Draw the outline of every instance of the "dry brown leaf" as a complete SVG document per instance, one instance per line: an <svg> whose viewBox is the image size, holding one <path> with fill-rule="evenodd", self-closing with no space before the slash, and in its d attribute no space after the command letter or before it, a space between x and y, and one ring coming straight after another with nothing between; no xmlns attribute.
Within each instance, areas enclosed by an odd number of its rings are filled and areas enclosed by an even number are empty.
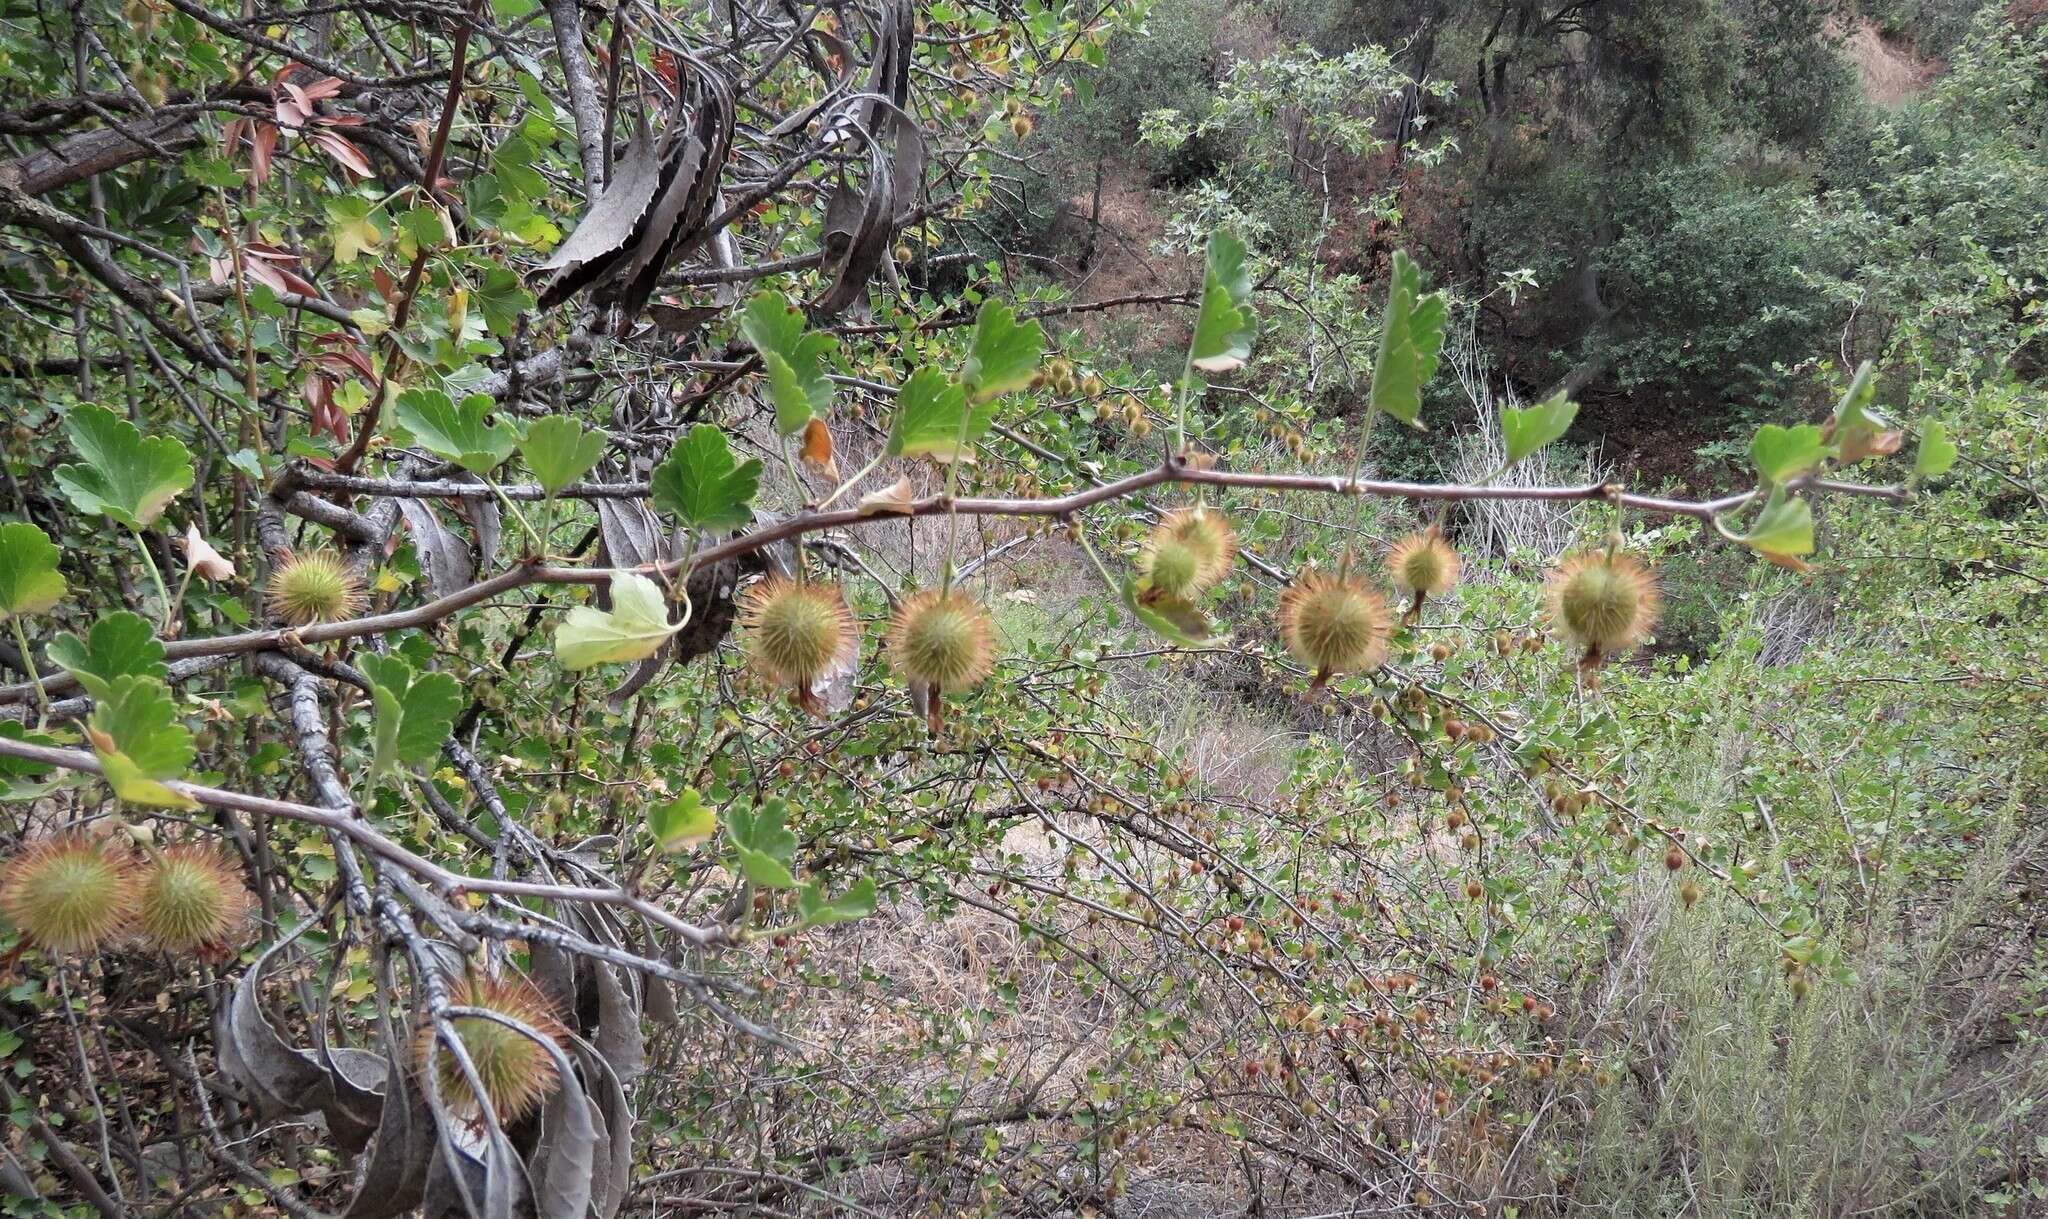
<svg viewBox="0 0 2048 1219"><path fill-rule="evenodd" d="M864 515L891 513L908 514L911 510L915 494L907 476L898 479L895 483L884 489L862 497L858 505L859 512Z"/></svg>
<svg viewBox="0 0 2048 1219"><path fill-rule="evenodd" d="M839 474L834 457L835 452L833 438L824 420L813 417L805 427L800 454L803 460L828 478L836 482Z"/></svg>
<svg viewBox="0 0 2048 1219"><path fill-rule="evenodd" d="M215 582L234 579L236 575L235 567L203 537L195 523L190 523L182 545L192 574L202 579Z"/></svg>

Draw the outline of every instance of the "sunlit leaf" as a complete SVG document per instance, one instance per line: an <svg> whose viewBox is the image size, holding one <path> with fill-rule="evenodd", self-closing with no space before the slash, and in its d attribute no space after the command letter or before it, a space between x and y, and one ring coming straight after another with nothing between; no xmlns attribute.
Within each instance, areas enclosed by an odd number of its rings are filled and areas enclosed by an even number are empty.
<svg viewBox="0 0 2048 1219"><path fill-rule="evenodd" d="M797 843L795 835L786 828L787 804L781 797L770 797L756 811L737 804L727 813L727 834L737 870L751 883L763 888L784 889L796 887L791 868Z"/></svg>
<svg viewBox="0 0 2048 1219"><path fill-rule="evenodd" d="M971 346L959 379L968 389L968 400L976 405L1029 386L1039 367L1044 345L1042 327L1036 319L1019 325L1013 308L992 298L984 302L978 314Z"/></svg>
<svg viewBox="0 0 2048 1219"><path fill-rule="evenodd" d="M1752 440L1751 451L1752 460L1764 482L1774 484L1783 483L1809 472L1834 453L1833 447L1827 444L1818 425L1805 424L1789 428L1767 423L1761 427Z"/></svg>
<svg viewBox="0 0 2048 1219"><path fill-rule="evenodd" d="M1778 565L1803 570L1805 566L1800 557L1814 552L1814 524L1810 508L1803 500L1788 494L1781 485L1774 489L1749 531L1735 538Z"/></svg>
<svg viewBox="0 0 2048 1219"><path fill-rule="evenodd" d="M823 360L834 344L830 335L806 331L804 314L780 292L768 291L756 295L748 304L740 319L740 330L761 356L776 414L776 429L784 436L796 435L812 418L822 416L830 406L833 385L823 371Z"/></svg>
<svg viewBox="0 0 2048 1219"><path fill-rule="evenodd" d="M161 679L136 674L113 679L88 722L87 733L111 787L122 800L147 806L198 809L198 802L165 786L166 781L183 778L196 752L190 732L179 722L170 692Z"/></svg>
<svg viewBox="0 0 2048 1219"><path fill-rule="evenodd" d="M1404 422L1418 425L1422 390L1436 371L1444 330L1446 302L1442 292L1421 295L1421 269L1401 250L1393 254L1388 301L1371 389L1372 406Z"/></svg>
<svg viewBox="0 0 2048 1219"><path fill-rule="evenodd" d="M872 877L862 876L846 892L835 898L828 898L820 884L813 882L802 887L798 894L798 909L803 926L810 927L854 921L872 915L876 907L876 887Z"/></svg>
<svg viewBox="0 0 2048 1219"><path fill-rule="evenodd" d="M81 461L58 466L54 472L57 483L78 510L103 515L135 530L154 523L173 498L193 484L191 457L183 443L171 437L144 437L134 424L104 408L90 404L73 407L66 417L66 432Z"/></svg>
<svg viewBox="0 0 2048 1219"><path fill-rule="evenodd" d="M585 429L576 419L560 415L552 415L533 421L519 445L519 451L547 495L553 496L585 475L602 456L608 439L605 432Z"/></svg>
<svg viewBox="0 0 2048 1219"><path fill-rule="evenodd" d="M379 656L373 653L363 655L358 663L371 684L375 714L372 771L377 774L396 774L401 766L421 766L438 756L446 738L462 708L464 696L460 681L450 673L436 672L416 673L407 661L395 655Z"/></svg>
<svg viewBox="0 0 2048 1219"><path fill-rule="evenodd" d="M1959 457L1958 447L1948 437L1945 425L1937 419L1924 424L1921 429L1921 440L1915 463L1915 474L1921 477L1936 477L1947 472Z"/></svg>
<svg viewBox="0 0 2048 1219"><path fill-rule="evenodd" d="M1563 436L1575 418L1579 408L1563 391L1540 403L1526 408L1504 408L1499 414L1508 465L1513 465Z"/></svg>
<svg viewBox="0 0 2048 1219"><path fill-rule="evenodd" d="M603 611L589 605L572 608L555 631L556 657L566 670L580 670L604 663L635 661L652 656L681 626L667 621L667 603L660 587L647 577L630 571L613 572L611 583L612 610Z"/></svg>
<svg viewBox="0 0 2048 1219"><path fill-rule="evenodd" d="M369 201L355 196L344 196L327 201L326 209L330 222L329 231L334 249L335 261L344 265L353 263L362 253L376 251L385 239L385 233L372 216L372 206Z"/></svg>
<svg viewBox="0 0 2048 1219"><path fill-rule="evenodd" d="M42 530L33 524L15 522L0 525L0 619L17 614L40 613L53 607L65 595L67 584L58 568L59 551Z"/></svg>
<svg viewBox="0 0 2048 1219"><path fill-rule="evenodd" d="M651 493L655 506L694 528L721 530L741 529L753 521L751 505L756 495L763 464L757 459L736 460L722 431L708 424L699 424L673 446L667 458L656 468L651 479Z"/></svg>
<svg viewBox="0 0 2048 1219"><path fill-rule="evenodd" d="M496 403L488 395L469 395L458 407L443 391L417 387L400 394L396 407L396 418L423 447L473 473L486 474L511 456L519 442L509 425L488 421Z"/></svg>
<svg viewBox="0 0 2048 1219"><path fill-rule="evenodd" d="M166 650L147 620L130 611L119 611L105 615L95 622L84 641L71 632L59 635L48 646L49 657L71 674L94 699L108 699L114 681L132 675L161 681L167 675Z"/></svg>
<svg viewBox="0 0 2048 1219"><path fill-rule="evenodd" d="M698 845L710 838L717 829L717 817L714 810L702 802L699 792L694 788L685 788L676 799L663 803L649 803L646 813L650 829L660 849L669 853L676 853Z"/></svg>
<svg viewBox="0 0 2048 1219"><path fill-rule="evenodd" d="M974 443L985 434L993 420L993 403L975 409L968 406L965 388L934 367L926 366L915 371L899 392L897 410L887 441L887 451L891 456L914 457L927 456L939 462L974 461Z"/></svg>
<svg viewBox="0 0 2048 1219"><path fill-rule="evenodd" d="M1228 372L1242 366L1249 357L1256 325L1248 303L1253 288L1245 262L1247 248L1232 234L1220 231L1212 235L1206 251L1203 291L1189 356L1194 367L1208 373Z"/></svg>

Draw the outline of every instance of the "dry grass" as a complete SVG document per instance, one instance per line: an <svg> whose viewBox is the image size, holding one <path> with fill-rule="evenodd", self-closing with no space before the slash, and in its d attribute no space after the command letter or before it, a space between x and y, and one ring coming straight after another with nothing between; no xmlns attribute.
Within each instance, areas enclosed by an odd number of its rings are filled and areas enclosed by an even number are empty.
<svg viewBox="0 0 2048 1219"><path fill-rule="evenodd" d="M1843 41L1842 53L1856 69L1865 93L1874 104L1890 109L1900 108L1923 91L1943 69L1939 60L1921 58L1908 46L1886 38L1872 20L1859 20Z"/></svg>

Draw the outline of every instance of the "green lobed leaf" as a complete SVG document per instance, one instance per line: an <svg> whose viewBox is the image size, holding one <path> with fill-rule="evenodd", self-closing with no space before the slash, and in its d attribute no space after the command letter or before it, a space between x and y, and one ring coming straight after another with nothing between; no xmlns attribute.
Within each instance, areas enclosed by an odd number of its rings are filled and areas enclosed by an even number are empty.
<svg viewBox="0 0 2048 1219"><path fill-rule="evenodd" d="M806 331L804 314L780 292L766 290L751 299L740 317L740 331L761 357L768 376L770 396L776 410L776 429L783 436L796 435L813 417L822 417L830 407L832 384L823 371L824 358L834 345L830 335Z"/></svg>
<svg viewBox="0 0 2048 1219"><path fill-rule="evenodd" d="M742 529L753 520L751 505L757 493L763 464L757 459L736 460L724 432L709 424L698 424L674 446L650 479L652 498L656 506L694 528L720 530Z"/></svg>
<svg viewBox="0 0 2048 1219"><path fill-rule="evenodd" d="M1808 424L1789 428L1774 424L1765 424L1756 432L1751 445L1752 460L1763 482L1774 484L1784 483L1809 472L1835 453L1834 447L1826 443L1820 426Z"/></svg>
<svg viewBox="0 0 2048 1219"><path fill-rule="evenodd" d="M1252 285L1246 265L1246 247L1235 235L1220 231L1211 236L1206 253L1202 297L1189 356L1194 367L1206 373L1228 372L1242 366L1249 357L1255 325L1249 306Z"/></svg>
<svg viewBox="0 0 2048 1219"><path fill-rule="evenodd" d="M15 614L39 613L52 608L65 595L67 584L58 567L60 551L44 532L34 524L15 522L0 525L0 620Z"/></svg>
<svg viewBox="0 0 2048 1219"><path fill-rule="evenodd" d="M676 853L698 845L710 838L717 829L717 817L714 810L702 803L701 796L695 788L686 788L672 801L648 805L646 812L649 827L660 849L668 853Z"/></svg>
<svg viewBox="0 0 2048 1219"><path fill-rule="evenodd" d="M548 416L532 422L520 444L520 452L547 496L551 497L584 476L602 456L609 437L602 431L585 429L578 421L566 416Z"/></svg>
<svg viewBox="0 0 2048 1219"><path fill-rule="evenodd" d="M535 302L532 294L525 289L516 273L502 266L492 266L486 273L482 282L473 292L471 299L480 311L490 332L502 338L513 334L520 314L532 308Z"/></svg>
<svg viewBox="0 0 2048 1219"><path fill-rule="evenodd" d="M1915 463L1915 475L1922 477L1936 477L1947 472L1959 457L1959 449L1948 436L1945 425L1937 419L1922 425L1921 440Z"/></svg>
<svg viewBox="0 0 2048 1219"><path fill-rule="evenodd" d="M750 810L742 805L731 808L727 820L727 836L732 846L736 869L751 883L764 888L786 889L796 886L790 867L797 843L794 834L786 828L787 804L781 797L771 797L756 810Z"/></svg>
<svg viewBox="0 0 2048 1219"><path fill-rule="evenodd" d="M1411 425L1420 426L1421 391L1436 372L1444 330L1447 303L1442 292L1421 295L1421 269L1401 250L1393 254L1387 309L1371 387L1371 406Z"/></svg>
<svg viewBox="0 0 2048 1219"><path fill-rule="evenodd" d="M1029 386L1041 363L1044 344L1042 327L1036 319L1020 325L1011 306L992 298L984 302L978 314L971 347L958 379L968 388L968 402L978 405Z"/></svg>
<svg viewBox="0 0 2048 1219"><path fill-rule="evenodd" d="M57 483L79 511L103 515L133 530L155 523L171 500L194 483L189 451L173 437L145 437L133 423L102 407L90 404L73 407L66 418L66 432L82 461L58 466L54 472Z"/></svg>
<svg viewBox="0 0 2048 1219"><path fill-rule="evenodd" d="M1870 408L1875 396L1876 381L1873 362L1865 361L1859 367L1824 431L1825 436L1834 446L1842 462L1853 463L1868 457L1886 455L1896 451L1904 437L1883 415Z"/></svg>
<svg viewBox="0 0 2048 1219"><path fill-rule="evenodd" d="M965 387L932 366L918 368L901 388L885 451L894 457L929 457L939 462L974 461L974 443L987 432L994 415L993 403L971 409L968 404Z"/></svg>
<svg viewBox="0 0 2048 1219"><path fill-rule="evenodd" d="M50 774L55 768L49 764L7 756L0 756L0 800L16 801L36 798L55 787L55 782L27 782ZM57 746L57 741L46 734L31 732L22 723L12 720L0 720L0 737L19 742L47 746Z"/></svg>
<svg viewBox="0 0 2048 1219"><path fill-rule="evenodd" d="M1501 411L1500 420L1507 456L1507 465L1511 466L1563 436L1575 418L1579 407L1561 390L1544 402L1525 408L1505 408Z"/></svg>
<svg viewBox="0 0 2048 1219"><path fill-rule="evenodd" d="M582 670L598 664L641 660L653 655L682 625L667 622L667 603L660 587L644 575L624 570L613 572L611 583L612 610L602 611L588 605L572 608L557 628L555 638L557 659L567 670Z"/></svg>
<svg viewBox="0 0 2048 1219"><path fill-rule="evenodd" d="M47 646L50 658L69 672L96 700L108 699L113 682L122 677L137 676L161 681L167 676L166 649L147 619L128 611L116 611L97 620L84 640L69 632L60 635Z"/></svg>
<svg viewBox="0 0 2048 1219"><path fill-rule="evenodd" d="M798 907L803 927L810 927L854 921L872 915L876 907L876 887L872 877L862 876L839 897L828 899L819 883L813 882L804 886L798 893Z"/></svg>
<svg viewBox="0 0 2048 1219"><path fill-rule="evenodd" d="M397 774L402 766L422 765L437 757L462 707L464 699L461 683L451 674L440 672L416 673L411 664L397 655L364 654L358 664L370 682L375 713L372 772L379 775Z"/></svg>
<svg viewBox="0 0 2048 1219"><path fill-rule="evenodd" d="M190 732L178 719L171 693L162 679L132 674L114 679L88 722L87 732L110 785L120 799L147 806L198 809L198 802L165 786L165 781L183 778L196 752Z"/></svg>
<svg viewBox="0 0 2048 1219"><path fill-rule="evenodd" d="M1814 524L1810 508L1803 500L1789 494L1780 486L1775 488L1748 532L1735 538L1780 565L1804 568L1798 557L1814 553Z"/></svg>
<svg viewBox="0 0 2048 1219"><path fill-rule="evenodd" d="M486 474L509 458L519 444L510 426L487 421L496 403L487 395L470 395L458 407L445 392L417 387L403 392L397 400L396 418L423 447L475 474Z"/></svg>

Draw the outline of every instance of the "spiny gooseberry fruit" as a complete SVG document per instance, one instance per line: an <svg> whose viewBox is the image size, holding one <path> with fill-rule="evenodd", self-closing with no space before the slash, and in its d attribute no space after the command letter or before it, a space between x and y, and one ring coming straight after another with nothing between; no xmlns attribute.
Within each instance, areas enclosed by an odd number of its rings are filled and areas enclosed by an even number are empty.
<svg viewBox="0 0 2048 1219"><path fill-rule="evenodd" d="M1569 555L1549 577L1545 589L1552 628L1575 646L1583 649L1581 668L1594 669L1604 658L1628 651L1645 638L1656 623L1660 602L1656 580L1638 558L1627 553L1596 550Z"/></svg>
<svg viewBox="0 0 2048 1219"><path fill-rule="evenodd" d="M552 1052L527 1033L487 1016L457 1015L448 1022L472 1064L484 1098L500 1122L508 1125L531 1113L559 1087L559 1071ZM516 1021L559 1045L568 1035L548 999L531 984L515 978L489 979L471 978L450 991L454 1005L489 1011ZM482 1116L477 1094L447 1044L435 1045L435 1033L430 1027L422 1030L414 1050L422 1072L430 1056L440 1097L451 1112L466 1118Z"/></svg>
<svg viewBox="0 0 2048 1219"><path fill-rule="evenodd" d="M1147 538L1140 560L1141 571L1151 578L1154 591L1170 596L1187 598L1212 587L1227 575L1238 548L1235 536L1226 519L1219 513L1199 505L1174 511L1165 516Z"/></svg>
<svg viewBox="0 0 2048 1219"><path fill-rule="evenodd" d="M155 946L170 952L195 952L223 946L236 931L250 908L250 897L235 869L220 851L207 845L189 843L171 846L138 869L136 930Z"/></svg>
<svg viewBox="0 0 2048 1219"><path fill-rule="evenodd" d="M0 874L0 908L28 940L49 953L91 952L121 932L135 914L135 883L129 863L105 843L68 832L25 847Z"/></svg>
<svg viewBox="0 0 2048 1219"><path fill-rule="evenodd" d="M1461 557L1441 537L1433 525L1423 532L1405 537L1391 549L1387 562L1388 570L1397 588L1412 599L1410 615L1419 614L1425 598L1445 594L1457 583L1461 567Z"/></svg>
<svg viewBox="0 0 2048 1219"><path fill-rule="evenodd" d="M971 597L957 591L924 590L900 602L886 639L892 665L907 680L931 685L930 716L935 731L943 724L940 693L971 688L986 678L994 665L994 627L986 610Z"/></svg>
<svg viewBox="0 0 2048 1219"><path fill-rule="evenodd" d="M858 653L858 638L853 617L836 585L797 581L776 575L749 589L742 597L738 621L749 631L748 652L755 666L774 681L794 687L796 700L808 710L816 710L814 684L849 670Z"/></svg>
<svg viewBox="0 0 2048 1219"><path fill-rule="evenodd" d="M274 617L293 627L344 620L358 613L364 604L362 585L340 554L332 550L322 549L295 553L284 558L275 568L268 583L268 602Z"/></svg>
<svg viewBox="0 0 2048 1219"><path fill-rule="evenodd" d="M1280 619L1282 638L1292 654L1315 671L1311 689L1321 687L1336 673L1369 671L1384 661L1391 624L1385 602L1380 594L1348 574L1309 573L1290 585L1281 598Z"/></svg>

